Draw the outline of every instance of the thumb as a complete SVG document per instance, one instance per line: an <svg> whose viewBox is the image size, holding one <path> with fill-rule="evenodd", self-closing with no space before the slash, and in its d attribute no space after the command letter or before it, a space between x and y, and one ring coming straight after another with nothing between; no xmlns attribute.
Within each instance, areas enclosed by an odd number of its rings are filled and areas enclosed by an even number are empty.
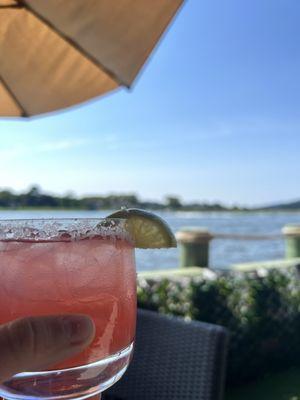
<svg viewBox="0 0 300 400"><path fill-rule="evenodd" d="M80 352L91 343L94 337L95 329L93 321L87 316L74 314L66 315L48 316L23 318L0 326L0 382L5 381L13 375L19 372L38 370L52 364L59 362Z"/></svg>

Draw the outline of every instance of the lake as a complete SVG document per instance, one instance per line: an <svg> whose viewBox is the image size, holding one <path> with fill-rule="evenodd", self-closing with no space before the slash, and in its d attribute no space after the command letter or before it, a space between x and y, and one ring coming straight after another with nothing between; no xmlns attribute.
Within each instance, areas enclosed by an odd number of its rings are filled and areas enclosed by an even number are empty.
<svg viewBox="0 0 300 400"><path fill-rule="evenodd" d="M300 212L265 212L241 213L219 212L159 212L158 214L168 222L174 232L178 231L180 228L189 226L194 227L205 227L213 233L241 234L258 235L273 235L280 234L282 227L288 223L296 223L300 224ZM210 267L219 269L222 268L227 268L234 263L253 261L273 260L284 257L284 240L283 238L272 240L247 240L215 239L211 242L210 257ZM171 249L167 250L137 250L136 258L138 271L152 270L174 268L178 266L178 249ZM99 212L91 211L48 211L43 210L31 211L0 211L0 219L23 218L73 218L85 217L89 218L102 217L110 213L103 211Z"/></svg>

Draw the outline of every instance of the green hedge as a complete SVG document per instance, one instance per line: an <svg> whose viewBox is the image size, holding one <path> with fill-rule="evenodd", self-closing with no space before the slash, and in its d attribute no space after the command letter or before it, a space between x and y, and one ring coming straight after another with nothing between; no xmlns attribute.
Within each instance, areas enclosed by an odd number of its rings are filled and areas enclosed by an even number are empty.
<svg viewBox="0 0 300 400"><path fill-rule="evenodd" d="M140 307L191 319L213 323L227 327L231 333L227 375L229 384L239 384L262 376L263 374L283 369L292 365L300 365L300 281L296 267L287 269L261 270L250 273L241 273L237 272L206 277L162 279L139 279L138 286L138 302Z"/></svg>

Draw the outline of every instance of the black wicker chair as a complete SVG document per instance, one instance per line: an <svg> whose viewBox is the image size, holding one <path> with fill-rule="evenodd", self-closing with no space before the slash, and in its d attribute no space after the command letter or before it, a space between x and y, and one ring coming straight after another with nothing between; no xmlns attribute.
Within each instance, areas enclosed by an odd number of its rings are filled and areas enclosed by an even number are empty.
<svg viewBox="0 0 300 400"><path fill-rule="evenodd" d="M180 318L170 317L144 310L138 310L136 343L134 357L128 370L120 381L110 388L103 398L105 400L119 399L124 400L222 400L225 371L226 353L228 338L228 333L223 327L194 321L187 322Z"/></svg>

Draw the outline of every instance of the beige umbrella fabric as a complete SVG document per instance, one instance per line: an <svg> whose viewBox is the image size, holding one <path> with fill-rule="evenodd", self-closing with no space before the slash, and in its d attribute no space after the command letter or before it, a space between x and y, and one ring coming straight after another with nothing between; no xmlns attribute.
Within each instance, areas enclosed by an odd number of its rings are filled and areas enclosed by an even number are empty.
<svg viewBox="0 0 300 400"><path fill-rule="evenodd" d="M0 116L29 116L49 112L74 105L111 91L120 86L130 86L164 31L184 0L24 0L20 1L0 0Z"/></svg>

